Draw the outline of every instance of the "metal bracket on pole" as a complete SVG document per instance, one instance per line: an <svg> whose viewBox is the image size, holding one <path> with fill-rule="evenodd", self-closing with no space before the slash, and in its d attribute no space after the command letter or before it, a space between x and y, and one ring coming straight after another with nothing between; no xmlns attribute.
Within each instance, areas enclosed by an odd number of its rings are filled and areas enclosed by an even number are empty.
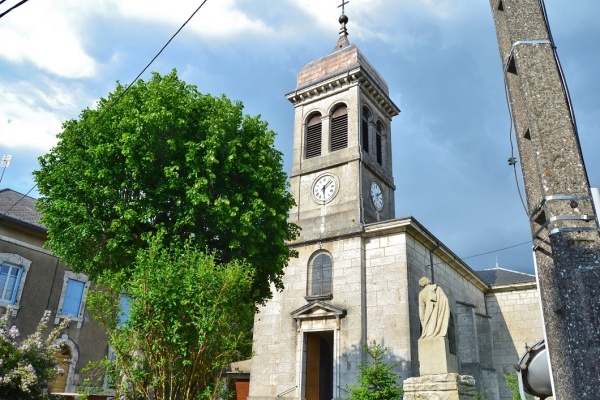
<svg viewBox="0 0 600 400"><path fill-rule="evenodd" d="M530 215L529 218L532 221L539 216L548 202L553 201L571 201L592 200L591 196L585 195L552 195L544 198ZM545 220L539 229L533 234L533 238L539 238L540 233L546 229L550 223L561 221L591 221L596 219L596 216L592 214L580 214L576 215L563 215L553 216ZM549 231L548 236L553 235L558 233L567 232L595 231L600 229L596 227L555 227Z"/></svg>
<svg viewBox="0 0 600 400"><path fill-rule="evenodd" d="M550 40L520 40L522 41L517 41L513 43L510 50L505 62L504 67L504 73L506 73L511 60L512 59L515 48L519 45L526 44L530 45L547 44L551 44Z"/></svg>
<svg viewBox="0 0 600 400"><path fill-rule="evenodd" d="M554 216L545 221L540 228L533 236L534 239L539 237L539 234L551 223L558 221L567 221L571 220L584 221L590 221L595 220L596 216L594 215L561 215L559 216ZM595 227L557 227L550 230L549 235L564 232L590 231L599 230Z"/></svg>
<svg viewBox="0 0 600 400"><path fill-rule="evenodd" d="M560 200L567 201L572 201L591 200L593 197L586 195L550 195L552 196L547 196L541 200L541 202L529 216L530 221L534 220L547 202Z"/></svg>

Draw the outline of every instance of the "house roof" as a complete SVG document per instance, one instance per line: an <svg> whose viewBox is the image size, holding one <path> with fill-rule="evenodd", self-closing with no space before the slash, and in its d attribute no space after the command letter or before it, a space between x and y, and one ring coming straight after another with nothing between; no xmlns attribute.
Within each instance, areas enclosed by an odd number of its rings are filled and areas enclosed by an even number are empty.
<svg viewBox="0 0 600 400"><path fill-rule="evenodd" d="M7 188L5 189L0 189L0 220L6 220L46 232L46 228L40 221L42 215L36 208L36 200L31 197Z"/></svg>
<svg viewBox="0 0 600 400"><path fill-rule="evenodd" d="M532 283L536 283L536 279L535 275L526 274L522 272L514 271L498 267L493 268L480 271L475 271L483 280L491 286L497 286Z"/></svg>

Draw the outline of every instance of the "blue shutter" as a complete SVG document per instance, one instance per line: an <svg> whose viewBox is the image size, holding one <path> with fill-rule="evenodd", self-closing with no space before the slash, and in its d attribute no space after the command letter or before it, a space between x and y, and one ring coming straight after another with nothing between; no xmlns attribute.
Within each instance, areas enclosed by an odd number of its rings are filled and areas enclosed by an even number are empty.
<svg viewBox="0 0 600 400"><path fill-rule="evenodd" d="M129 318L130 312L130 299L127 295L122 295L120 299L120 311L119 320L117 326L121 326L125 324Z"/></svg>
<svg viewBox="0 0 600 400"><path fill-rule="evenodd" d="M8 275L10 268L5 264L3 262L0 268L0 300L4 300L5 295L5 291Z"/></svg>
<svg viewBox="0 0 600 400"><path fill-rule="evenodd" d="M22 276L23 268L15 268L16 275L13 286L12 291L12 295L10 301L11 305L15 303L19 287L21 278Z"/></svg>
<svg viewBox="0 0 600 400"><path fill-rule="evenodd" d="M63 303L62 311L62 315L70 315L74 317L78 317L84 290L85 283L77 280L69 279L67 283L67 287Z"/></svg>
<svg viewBox="0 0 600 400"><path fill-rule="evenodd" d="M15 302L18 290L23 269L24 268L16 266L7 264L3 262L0 268L0 299L11 304Z"/></svg>

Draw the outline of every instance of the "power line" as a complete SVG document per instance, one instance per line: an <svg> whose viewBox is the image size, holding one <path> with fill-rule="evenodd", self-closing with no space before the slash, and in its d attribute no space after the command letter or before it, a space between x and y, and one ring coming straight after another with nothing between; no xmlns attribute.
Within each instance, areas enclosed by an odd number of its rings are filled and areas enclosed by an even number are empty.
<svg viewBox="0 0 600 400"><path fill-rule="evenodd" d="M121 100L127 91L151 65L179 33L189 22L208 0L204 0L198 7L190 16L171 37L155 56L151 60L144 68L136 77L126 88L120 96L105 109L96 122L102 119L105 114L116 104ZM0 218L1 219L5 217L7 213L28 195L37 185L36 183L26 194L9 208ZM0 15L1 17L15 8L29 0L22 0L20 3L10 9L6 12ZM0 0L0 4L5 1L7 0Z"/></svg>
<svg viewBox="0 0 600 400"><path fill-rule="evenodd" d="M490 251L461 258L462 260L466 260L467 259L481 256L501 251L509 249L527 244L531 244L531 240L528 241L513 245L498 249Z"/></svg>
<svg viewBox="0 0 600 400"><path fill-rule="evenodd" d="M25 194L16 202L5 212L0 216L0 220L4 218L12 209L26 197L28 196L30 192L34 190L37 185L36 183L29 191Z"/></svg>
<svg viewBox="0 0 600 400"><path fill-rule="evenodd" d="M102 113L98 118L96 122L99 122L112 108L115 105L121 100L129 89L151 65L179 33L188 23L203 6L208 0L204 0L198 7L190 16L172 36L160 50L151 60L144 68L133 80L125 89L116 100L111 103Z"/></svg>
<svg viewBox="0 0 600 400"><path fill-rule="evenodd" d="M0 18L1 18L7 14L20 6L30 0L22 0L14 6L10 8L6 11L0 14ZM1 4L6 0L1 0L0 3Z"/></svg>

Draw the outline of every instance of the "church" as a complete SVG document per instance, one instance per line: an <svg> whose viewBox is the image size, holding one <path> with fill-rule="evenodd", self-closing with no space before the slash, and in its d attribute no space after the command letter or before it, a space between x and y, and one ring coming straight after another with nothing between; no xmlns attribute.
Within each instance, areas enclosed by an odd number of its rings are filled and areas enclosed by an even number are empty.
<svg viewBox="0 0 600 400"><path fill-rule="evenodd" d="M472 269L413 217L396 218L395 211L391 120L401 112L390 98L387 83L358 48L348 40L347 16L341 13L339 39L330 53L305 65L298 73L296 88L286 96L295 109L293 161L289 184L297 205L290 211L289 220L301 227L300 236L288 245L299 255L291 260L285 271L283 292L273 292L273 297L255 316L253 356L250 363L249 400L298 399L315 400L348 398L350 386L355 384L360 365L368 359L363 346L374 341L387 349L387 363L396 364L394 371L404 379L420 375L418 340L421 335L419 312L419 280L424 277L443 288L448 300L450 315L447 332L448 350L459 374L475 378L477 393L486 399L511 399L511 394L504 382L504 374L511 373L527 343L531 344L543 337L540 306L535 276L498 268L476 272Z"/></svg>

